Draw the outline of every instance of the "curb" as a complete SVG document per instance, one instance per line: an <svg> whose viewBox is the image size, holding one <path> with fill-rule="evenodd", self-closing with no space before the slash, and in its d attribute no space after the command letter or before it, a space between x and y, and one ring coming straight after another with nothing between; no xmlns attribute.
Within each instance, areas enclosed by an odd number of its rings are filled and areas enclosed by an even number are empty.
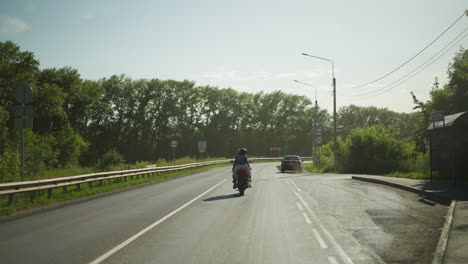
<svg viewBox="0 0 468 264"><path fill-rule="evenodd" d="M456 201L454 200L453 199L448 210L445 223L441 233L439 241L437 246L436 251L434 254L434 260L433 258L432 264L442 264L444 261L445 253L449 236L449 232L451 228L454 213L454 209L456 205Z"/></svg>
<svg viewBox="0 0 468 264"><path fill-rule="evenodd" d="M413 187L384 180L379 179L369 178L357 176L350 177L354 180L356 180L380 184L400 189L410 192L418 194L436 202L449 206L452 200L450 198L436 194L437 193L428 192L424 190Z"/></svg>
<svg viewBox="0 0 468 264"><path fill-rule="evenodd" d="M444 225L435 251L433 260L431 264L442 264L444 259L448 240L453 218L456 201L451 199L447 197L442 196L416 188L409 186L383 180L356 176L352 176L352 180L356 180L384 185L400 189L428 197L432 200L449 206Z"/></svg>

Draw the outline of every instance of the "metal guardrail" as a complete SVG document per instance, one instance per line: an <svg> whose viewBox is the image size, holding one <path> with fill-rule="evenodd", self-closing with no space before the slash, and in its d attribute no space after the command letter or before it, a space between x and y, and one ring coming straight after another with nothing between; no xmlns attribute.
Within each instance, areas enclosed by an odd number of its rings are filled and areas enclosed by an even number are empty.
<svg viewBox="0 0 468 264"><path fill-rule="evenodd" d="M99 182L99 186L102 186L104 180L108 180L115 179L118 183L122 179L126 181L130 178L136 177L137 179L141 176L154 176L152 175L165 172L178 171L195 168L212 165L232 162L232 160L219 160L215 161L212 161L179 165L175 166L155 167L140 169L106 172L87 174L67 177L63 177L40 180L32 181L15 182L0 184L0 196L8 196L8 205L12 204L14 199L14 195L20 193L31 193L31 200L33 200L35 196L35 192L45 190L49 191L47 197L51 198L53 189L59 188L63 188L63 193L68 192L67 187L75 185L78 192L81 188L81 184L88 183L90 188L94 182ZM267 161L280 160L283 158L251 158L250 162L261 161ZM304 157L301 159L310 159L310 157Z"/></svg>

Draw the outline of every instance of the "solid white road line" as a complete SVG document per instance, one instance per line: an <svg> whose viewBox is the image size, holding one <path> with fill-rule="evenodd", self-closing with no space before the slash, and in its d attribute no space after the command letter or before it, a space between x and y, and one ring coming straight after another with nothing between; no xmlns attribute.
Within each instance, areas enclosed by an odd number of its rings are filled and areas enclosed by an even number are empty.
<svg viewBox="0 0 468 264"><path fill-rule="evenodd" d="M300 203L298 202L296 202L296 204L300 211L303 211L304 210Z"/></svg>
<svg viewBox="0 0 468 264"><path fill-rule="evenodd" d="M313 230L312 230L314 234L314 235L319 243L321 247L321 248L325 249L328 248L328 247L323 239L319 233L314 227Z"/></svg>
<svg viewBox="0 0 468 264"><path fill-rule="evenodd" d="M297 188L297 185L291 180L289 180L294 187Z"/></svg>
<svg viewBox="0 0 468 264"><path fill-rule="evenodd" d="M302 191L291 179L290 181L292 184L297 190L302 192Z"/></svg>
<svg viewBox="0 0 468 264"><path fill-rule="evenodd" d="M311 221L305 212L302 213L304 217L306 222L308 223L306 224L312 224Z"/></svg>
<svg viewBox="0 0 468 264"><path fill-rule="evenodd" d="M344 262L349 264L353 264L352 260L350 259L341 247L335 240L331 234L328 231L321 223L320 219L316 216L302 197L293 189L293 191L305 208L310 214L317 223L320 228L330 241L337 252L343 260Z"/></svg>
<svg viewBox="0 0 468 264"><path fill-rule="evenodd" d="M114 254L118 251L126 246L141 236L166 220L172 216L186 207L200 198L226 181L226 179L225 179L212 187L206 191L194 198L190 201L158 220L131 237L115 247L104 254L90 263L91 264L96 264L100 263Z"/></svg>
<svg viewBox="0 0 468 264"><path fill-rule="evenodd" d="M330 263L331 264L338 264L338 263L334 257L333 256L329 256L328 259L328 260Z"/></svg>

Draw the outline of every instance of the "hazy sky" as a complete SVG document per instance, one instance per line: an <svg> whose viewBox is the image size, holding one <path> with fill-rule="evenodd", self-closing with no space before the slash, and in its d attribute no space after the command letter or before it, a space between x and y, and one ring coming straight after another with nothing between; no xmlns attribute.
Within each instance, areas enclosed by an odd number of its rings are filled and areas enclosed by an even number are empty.
<svg viewBox="0 0 468 264"><path fill-rule="evenodd" d="M294 83L295 79L318 86L318 103L332 111L331 80L331 63L302 56L302 52L334 60L337 83L337 107L351 104L384 107L401 112L411 112L413 105L410 91L414 91L419 98L426 99L435 77L443 84L447 79L447 66L460 46L467 47L468 37L464 38L437 61L405 83L377 96L358 96L386 86L405 76L440 51L468 27L468 17L464 17L442 37L413 61L387 78L364 88L351 88L369 82L391 71L420 51L459 17L468 7L467 0L343 1L306 1L292 0L284 1L224 0L162 1L86 0L76 1L0 0L0 41L11 40L19 44L22 49L34 52L42 68L70 66L79 70L84 79L97 79L123 73L132 78L188 79L195 81L197 85L209 85L251 92L278 90L314 97L314 88Z"/></svg>

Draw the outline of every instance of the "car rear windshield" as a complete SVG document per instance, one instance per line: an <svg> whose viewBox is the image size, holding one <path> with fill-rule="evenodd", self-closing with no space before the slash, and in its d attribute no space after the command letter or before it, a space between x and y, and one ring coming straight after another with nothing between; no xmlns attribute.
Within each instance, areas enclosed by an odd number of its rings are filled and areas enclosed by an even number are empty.
<svg viewBox="0 0 468 264"><path fill-rule="evenodd" d="M300 160L299 156L286 156L282 159L285 160Z"/></svg>

